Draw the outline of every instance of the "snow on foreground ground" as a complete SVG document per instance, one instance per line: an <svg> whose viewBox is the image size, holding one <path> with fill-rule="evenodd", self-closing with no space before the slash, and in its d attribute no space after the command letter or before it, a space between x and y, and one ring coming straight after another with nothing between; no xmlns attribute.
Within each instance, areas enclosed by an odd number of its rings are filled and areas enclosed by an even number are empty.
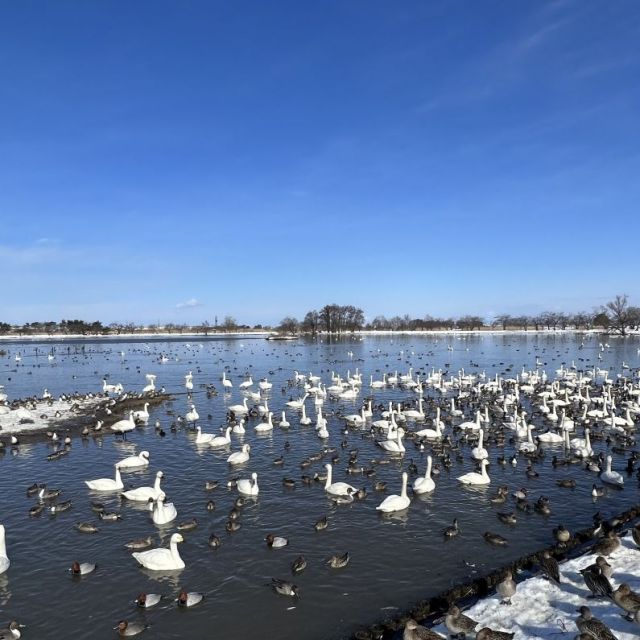
<svg viewBox="0 0 640 640"><path fill-rule="evenodd" d="M480 601L464 613L479 622L477 629L487 626L494 630L514 632L514 640L566 638L572 640L579 632L575 624L578 607L585 605L591 608L593 615L605 623L619 640L638 640L640 636L640 625L622 618L623 611L609 599L589 599L590 592L585 585L579 570L595 562L596 554L589 554L560 564L561 585L557 586L542 577L534 577L518 584L511 606L501 604L497 595ZM624 581L635 591L640 591L640 552L629 533L623 538L621 547L606 559L614 569L611 581L614 590ZM433 629L447 636L447 631L443 624Z"/></svg>
<svg viewBox="0 0 640 640"><path fill-rule="evenodd" d="M24 407L16 409L11 409L7 406L0 406L0 437L4 434L11 434L50 429L55 425L78 415L83 415L86 411L95 407L106 399L103 397L92 397L84 399L64 400L56 399L50 403L46 400L40 400L35 403L35 409L30 402L28 409Z"/></svg>

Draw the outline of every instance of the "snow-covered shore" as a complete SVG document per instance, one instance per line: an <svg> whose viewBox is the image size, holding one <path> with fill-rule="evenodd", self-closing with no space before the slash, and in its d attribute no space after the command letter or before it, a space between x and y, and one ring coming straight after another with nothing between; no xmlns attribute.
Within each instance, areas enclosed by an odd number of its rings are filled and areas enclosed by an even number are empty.
<svg viewBox="0 0 640 640"><path fill-rule="evenodd" d="M53 428L68 421L76 420L93 412L99 405L105 401L105 397L97 397L93 397L64 400L59 399L45 400L40 400L26 408L27 407L11 408L6 405L0 406L0 437L5 434L17 434L42 431Z"/></svg>
<svg viewBox="0 0 640 640"><path fill-rule="evenodd" d="M575 622L578 615L575 610L584 605L589 606L595 617L606 623L619 640L637 640L640 636L640 625L622 618L623 611L609 599L588 599L590 594L579 571L595 562L596 554L590 553L560 564L561 584L558 586L540 576L530 578L518 584L511 606L501 604L501 598L497 595L482 599L464 613L479 623L477 629L488 626L494 630L514 632L514 640L531 640L535 639L554 640L564 637L572 640L578 632ZM621 547L607 559L613 570L612 585L615 590L621 583L627 583L635 592L640 591L640 551L629 533L623 538ZM433 629L447 635L446 627L442 624Z"/></svg>

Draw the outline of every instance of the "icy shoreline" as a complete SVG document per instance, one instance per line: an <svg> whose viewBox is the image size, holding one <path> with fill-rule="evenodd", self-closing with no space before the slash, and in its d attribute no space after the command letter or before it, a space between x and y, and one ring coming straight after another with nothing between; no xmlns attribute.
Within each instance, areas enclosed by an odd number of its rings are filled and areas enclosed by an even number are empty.
<svg viewBox="0 0 640 640"><path fill-rule="evenodd" d="M579 571L594 562L597 554L588 553L560 564L561 582L559 586L541 576L532 577L519 583L511 606L501 604L501 598L496 594L479 601L463 612L479 623L477 629L488 626L493 629L515 633L514 640L551 639L563 637L572 639L579 632L575 624L577 616L576 609L583 605L590 606L594 616L605 622L619 640L636 640L640 635L640 625L622 618L623 611L610 600L587 598L590 594ZM640 549L635 545L630 532L623 537L621 547L606 559L613 568L612 586L615 590L623 581L635 591L640 591ZM445 635L447 631L443 623L432 629Z"/></svg>

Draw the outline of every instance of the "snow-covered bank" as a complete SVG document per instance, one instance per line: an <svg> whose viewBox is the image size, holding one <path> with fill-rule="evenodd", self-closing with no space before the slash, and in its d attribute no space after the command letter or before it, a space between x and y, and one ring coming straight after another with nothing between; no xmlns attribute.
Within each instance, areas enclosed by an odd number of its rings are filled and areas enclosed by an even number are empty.
<svg viewBox="0 0 640 640"><path fill-rule="evenodd" d="M105 401L105 397L88 397L86 398L70 399L40 400L34 403L29 403L29 407L11 408L5 405L0 406L0 437L4 434L15 434L41 431L53 428L58 425L70 420L74 420L93 412L99 405Z"/></svg>
<svg viewBox="0 0 640 640"><path fill-rule="evenodd" d="M589 599L590 594L579 571L595 562L596 555L591 553L560 564L561 582L558 586L542 577L532 577L518 584L511 606L501 604L501 599L497 594L479 601L464 613L479 623L477 629L485 627L514 633L514 640L530 640L538 638L548 640L563 637L573 639L578 632L575 621L579 615L575 610L584 605L589 606L595 617L606 623L619 640L637 640L640 636L640 625L622 618L623 611L611 601L606 599ZM622 583L626 583L635 591L640 591L640 551L629 533L622 540L621 547L606 559L613 568L612 583L614 590ZM443 624L433 629L446 635L447 631Z"/></svg>
<svg viewBox="0 0 640 640"><path fill-rule="evenodd" d="M268 331L257 331L255 332L244 332L210 333L206 335L200 332L168 333L149 332L133 333L123 333L115 335L87 334L71 334L59 335L43 334L21 335L0 335L0 343L33 342L95 341L107 341L116 342L120 341L151 340L209 340L235 338L263 338L273 333Z"/></svg>

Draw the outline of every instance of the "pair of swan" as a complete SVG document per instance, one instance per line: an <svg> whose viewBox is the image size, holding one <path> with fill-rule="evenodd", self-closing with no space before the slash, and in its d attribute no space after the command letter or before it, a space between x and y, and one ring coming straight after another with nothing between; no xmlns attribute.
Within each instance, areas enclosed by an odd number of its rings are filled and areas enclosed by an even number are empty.
<svg viewBox="0 0 640 640"><path fill-rule="evenodd" d="M124 488L120 472L118 465L115 465L115 479L106 478L84 481L88 488L94 491L116 491Z"/></svg>
<svg viewBox="0 0 640 640"><path fill-rule="evenodd" d="M177 548L177 544L185 541L180 533L175 533L171 536L169 549L163 548L157 548L142 552L138 552L131 554L140 565L149 570L158 571L177 570L185 568L185 564L180 555Z"/></svg>
<svg viewBox="0 0 640 640"><path fill-rule="evenodd" d="M165 496L165 492L161 489L160 484L163 477L163 471L157 471L154 486L144 486L123 492L122 496L131 501L146 502L150 499L155 500Z"/></svg>
<svg viewBox="0 0 640 640"><path fill-rule="evenodd" d="M436 416L433 422L436 429L430 428L422 429L416 432L416 436L421 437L425 437L428 439L440 439L442 436L442 429L444 428L444 424L440 418L440 409L438 406L436 409Z"/></svg>
<svg viewBox="0 0 640 640"><path fill-rule="evenodd" d="M481 471L480 473L476 472L470 472L462 475L457 478L461 483L471 485L487 485L490 483L490 479L487 473L486 468L489 463L487 459L480 460Z"/></svg>
<svg viewBox="0 0 640 640"><path fill-rule="evenodd" d="M398 428L396 438L378 442L379 446L386 451L391 453L395 453L404 454L405 448L402 442L402 431Z"/></svg>
<svg viewBox="0 0 640 640"><path fill-rule="evenodd" d="M152 513L152 519L155 525L163 525L173 521L177 518L177 509L173 503L165 503L165 498L164 493L154 501L151 497L149 500L149 508Z"/></svg>

